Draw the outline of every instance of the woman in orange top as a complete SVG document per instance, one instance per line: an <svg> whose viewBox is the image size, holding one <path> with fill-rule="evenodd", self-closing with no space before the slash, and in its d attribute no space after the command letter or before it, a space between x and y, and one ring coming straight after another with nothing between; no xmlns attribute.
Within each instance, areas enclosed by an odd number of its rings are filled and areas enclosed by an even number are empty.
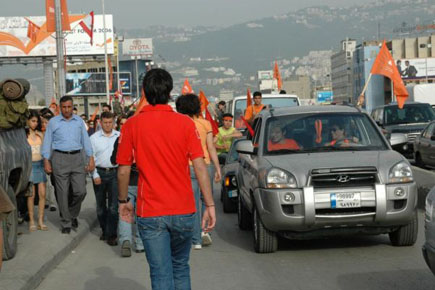
<svg viewBox="0 0 435 290"><path fill-rule="evenodd" d="M270 134L270 138L268 144L268 150L271 151L279 150L284 149L296 150L300 150L300 147L297 142L293 139L291 139L285 138L285 130L282 130L280 126L276 126L271 129Z"/></svg>
<svg viewBox="0 0 435 290"><path fill-rule="evenodd" d="M43 165L43 159L41 153L41 148L43 140L43 134L39 130L41 123L39 114L35 111L31 111L30 115L27 122L28 128L27 138L32 152L32 169L30 181L33 183L32 196L27 198L27 202L29 217L29 231L34 231L37 229L45 231L49 228L43 223L46 193L46 184L47 180ZM36 186L38 186L39 203L38 204L38 226L36 227L34 219L34 201Z"/></svg>
<svg viewBox="0 0 435 290"><path fill-rule="evenodd" d="M345 130L343 125L337 123L333 123L335 124L332 124L331 129L332 141L324 145L327 146L338 146L343 147L348 146L348 145L350 142L350 140L345 138Z"/></svg>
<svg viewBox="0 0 435 290"><path fill-rule="evenodd" d="M194 122L201 139L201 143L204 153L204 160L208 167L211 185L213 190L213 183L221 181L221 171L215 146L214 147L212 128L210 122L201 117L201 110L199 98L193 94L186 94L188 95L183 95L177 98L176 103L176 108L179 113L185 114L192 118ZM201 225L202 213L204 206L202 203L199 185L192 166L190 167L192 187L195 197L196 205L196 216L192 241L194 249L200 250L203 245L211 245L211 236L207 233L201 233Z"/></svg>

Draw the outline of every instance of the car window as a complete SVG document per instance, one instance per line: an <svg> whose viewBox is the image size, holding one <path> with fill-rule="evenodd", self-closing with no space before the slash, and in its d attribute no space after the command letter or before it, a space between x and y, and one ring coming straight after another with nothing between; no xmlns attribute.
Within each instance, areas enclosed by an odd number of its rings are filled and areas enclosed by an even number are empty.
<svg viewBox="0 0 435 290"><path fill-rule="evenodd" d="M340 151L351 150L386 150L389 148L375 126L367 115L359 113L318 113L314 114L306 114L272 117L266 120L264 144L265 150L265 154L283 154L305 152Z"/></svg>
<svg viewBox="0 0 435 290"><path fill-rule="evenodd" d="M421 104L408 104L403 107L403 109L399 109L398 106L389 106L385 107L385 125L403 124L412 123L419 123L429 122L435 119L435 115L433 110L429 105Z"/></svg>
<svg viewBox="0 0 435 290"><path fill-rule="evenodd" d="M260 136L261 130L262 118L257 118L255 120L253 128L254 128L254 132L253 141L254 147L257 147L259 143Z"/></svg>
<svg viewBox="0 0 435 290"><path fill-rule="evenodd" d="M234 141L230 149L226 162L226 164L231 163L238 162L239 156L239 155L236 149L237 140L235 141Z"/></svg>

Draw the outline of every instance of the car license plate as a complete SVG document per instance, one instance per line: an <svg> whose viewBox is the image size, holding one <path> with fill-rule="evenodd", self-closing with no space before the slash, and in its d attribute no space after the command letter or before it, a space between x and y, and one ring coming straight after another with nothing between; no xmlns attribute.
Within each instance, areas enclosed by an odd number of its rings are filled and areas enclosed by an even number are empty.
<svg viewBox="0 0 435 290"><path fill-rule="evenodd" d="M330 196L331 204L331 208L352 208L361 207L361 194L359 193L331 193Z"/></svg>
<svg viewBox="0 0 435 290"><path fill-rule="evenodd" d="M237 197L238 195L237 190L232 190L228 191L228 197L232 198L233 197Z"/></svg>

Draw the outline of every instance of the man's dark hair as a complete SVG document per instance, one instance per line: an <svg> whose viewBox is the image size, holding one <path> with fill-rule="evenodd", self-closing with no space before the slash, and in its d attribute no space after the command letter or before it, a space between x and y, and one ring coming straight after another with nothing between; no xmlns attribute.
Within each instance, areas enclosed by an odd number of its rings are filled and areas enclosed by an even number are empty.
<svg viewBox="0 0 435 290"><path fill-rule="evenodd" d="M143 82L143 87L145 95L147 100L150 105L163 104L167 104L170 98L170 93L173 88L173 80L170 74L165 70L158 68L152 69L146 73Z"/></svg>
<svg viewBox="0 0 435 290"><path fill-rule="evenodd" d="M105 107L109 108L109 111L113 110L112 109L110 105L108 104L104 104L102 107L104 108Z"/></svg>
<svg viewBox="0 0 435 290"><path fill-rule="evenodd" d="M286 94L286 91L284 90L282 90L278 93L281 94Z"/></svg>
<svg viewBox="0 0 435 290"><path fill-rule="evenodd" d="M198 96L194 94L186 94L188 95L183 95L177 98L176 103L176 109L179 113L189 115L190 117L197 116L200 114L201 110L200 105L201 107L200 102Z"/></svg>
<svg viewBox="0 0 435 290"><path fill-rule="evenodd" d="M221 101L217 104L220 105L221 105L225 106L226 104L226 102L225 101Z"/></svg>
<svg viewBox="0 0 435 290"><path fill-rule="evenodd" d="M73 98L70 96L65 96L61 97L61 98L59 102L59 104L65 103L65 102L69 101L73 102Z"/></svg>
<svg viewBox="0 0 435 290"><path fill-rule="evenodd" d="M262 97L262 93L258 91L255 91L253 94L254 99L256 96L258 96Z"/></svg>
<svg viewBox="0 0 435 290"><path fill-rule="evenodd" d="M102 112L101 117L101 119L112 119L114 118L114 114L110 112Z"/></svg>
<svg viewBox="0 0 435 290"><path fill-rule="evenodd" d="M230 113L224 113L222 116L222 118L229 117L233 118L233 115Z"/></svg>
<svg viewBox="0 0 435 290"><path fill-rule="evenodd" d="M73 110L78 111L77 107L73 107Z"/></svg>
<svg viewBox="0 0 435 290"><path fill-rule="evenodd" d="M81 114L80 117L85 117L87 120L87 115L85 114Z"/></svg>

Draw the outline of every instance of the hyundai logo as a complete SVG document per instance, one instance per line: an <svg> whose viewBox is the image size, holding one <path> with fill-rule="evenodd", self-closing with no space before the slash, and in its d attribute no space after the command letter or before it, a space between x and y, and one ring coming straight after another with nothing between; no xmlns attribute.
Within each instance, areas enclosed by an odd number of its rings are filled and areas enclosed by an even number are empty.
<svg viewBox="0 0 435 290"><path fill-rule="evenodd" d="M350 181L350 177L347 175L340 175L336 177L336 180L341 183L346 183Z"/></svg>

